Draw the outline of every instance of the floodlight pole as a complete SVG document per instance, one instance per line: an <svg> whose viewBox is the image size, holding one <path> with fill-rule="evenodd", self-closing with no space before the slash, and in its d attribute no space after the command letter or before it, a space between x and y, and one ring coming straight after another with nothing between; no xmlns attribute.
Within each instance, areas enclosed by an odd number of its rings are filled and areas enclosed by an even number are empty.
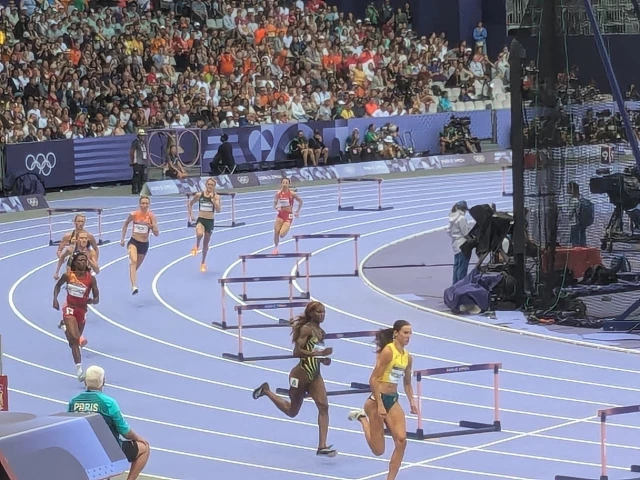
<svg viewBox="0 0 640 480"><path fill-rule="evenodd" d="M516 295L515 302L518 307L524 305L525 292L526 228L526 223L524 193L524 144L523 131L524 125L522 105L522 84L523 70L526 52L519 40L514 39L511 44L509 60L510 66L511 116L511 138L512 162L514 229L513 247L514 261L514 276L516 283Z"/></svg>
<svg viewBox="0 0 640 480"><path fill-rule="evenodd" d="M583 0L586 13L593 30L595 43L612 91L613 96L617 104L624 126L626 135L638 167L640 168L640 149L627 112L625 108L624 100L619 85L615 76L612 64L604 43L591 2L591 0ZM635 9L637 1L633 3Z"/></svg>

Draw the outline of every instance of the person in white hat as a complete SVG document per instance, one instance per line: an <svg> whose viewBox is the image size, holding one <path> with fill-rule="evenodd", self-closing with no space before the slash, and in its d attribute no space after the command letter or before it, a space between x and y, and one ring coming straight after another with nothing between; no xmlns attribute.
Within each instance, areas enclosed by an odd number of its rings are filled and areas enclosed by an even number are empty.
<svg viewBox="0 0 640 480"><path fill-rule="evenodd" d="M85 380L86 390L69 401L68 412L72 413L87 414L100 413L119 443L127 459L132 464L126 480L133 480L137 479L148 462L150 451L148 442L134 432L124 418L116 400L106 395L102 391L106 382L104 369L98 366L90 366L85 373Z"/></svg>

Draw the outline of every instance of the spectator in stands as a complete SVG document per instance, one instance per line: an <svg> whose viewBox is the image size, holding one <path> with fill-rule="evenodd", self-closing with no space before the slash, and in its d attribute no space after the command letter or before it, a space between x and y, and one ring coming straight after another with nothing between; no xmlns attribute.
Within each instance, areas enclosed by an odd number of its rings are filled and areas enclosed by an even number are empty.
<svg viewBox="0 0 640 480"><path fill-rule="evenodd" d="M441 111L451 111L459 94L439 97L437 82L446 83L448 89L466 85L468 95L475 99L488 95L483 85L502 74L508 81L504 62L497 68L489 68L486 59L476 60L479 76L470 72L471 57L464 42L450 48L444 35L431 35L416 42L411 31L412 13L408 5L396 9L386 0L379 9L372 1L366 8L364 20L355 20L318 0L297 0L291 8L279 1L226 2L202 0L172 2L143 0L128 3L124 10L90 2L60 3L53 0L25 5L23 14L11 7L1 10L0 21L5 27L3 66L16 107L8 110L8 121L20 122L19 128L3 125L3 137L9 142L41 138L72 138L120 135L151 126L179 128L191 127L228 128L246 125L425 113L431 103L439 104ZM486 50L486 29L479 23L476 44ZM409 90L399 105L395 97L405 84ZM32 109L39 110L35 122L24 125ZM472 85L478 77L477 96L472 95Z"/></svg>
<svg viewBox="0 0 640 480"><path fill-rule="evenodd" d="M483 48L486 47L487 31L484 27L482 22L479 22L473 32L473 36L475 43L476 48L481 47Z"/></svg>
<svg viewBox="0 0 640 480"><path fill-rule="evenodd" d="M68 409L69 413L90 414L99 413L102 417L120 445L127 459L132 464L126 480L136 480L139 476L148 462L150 451L148 442L134 432L123 417L118 403L112 398L102 393L106 382L104 369L97 366L90 366L86 371L85 381L86 391L76 396L69 402ZM124 442L121 437L125 438Z"/></svg>

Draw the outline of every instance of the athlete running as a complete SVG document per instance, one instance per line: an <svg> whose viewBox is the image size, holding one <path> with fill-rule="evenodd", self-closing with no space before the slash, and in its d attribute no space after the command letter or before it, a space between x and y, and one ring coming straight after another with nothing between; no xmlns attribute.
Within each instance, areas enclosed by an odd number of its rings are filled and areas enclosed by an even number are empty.
<svg viewBox="0 0 640 480"><path fill-rule="evenodd" d="M294 217L298 218L303 202L297 193L290 189L290 180L287 178L283 178L281 184L281 189L276 192L274 199L274 207L278 212L274 226L274 254L278 254L278 247L280 239L285 237L290 230L292 221ZM297 211L293 214L293 206L295 200L298 204Z"/></svg>
<svg viewBox="0 0 640 480"><path fill-rule="evenodd" d="M71 232L64 235L60 241L57 253L58 257L62 255L66 247L73 247L77 240L78 234L84 231L84 228L86 224L86 216L83 214L77 214L73 220L75 227ZM88 238L88 244L96 253L96 262L99 254L98 244L95 238L91 233L87 232Z"/></svg>
<svg viewBox="0 0 640 480"><path fill-rule="evenodd" d="M214 227L214 213L220 213L221 207L220 196L215 192L216 182L214 178L209 178L206 182L206 190L195 194L188 205L188 210L189 222L193 221L193 215L192 210L193 206L197 201L199 204L199 211L196 223L196 245L191 251L191 256L196 256L204 236L204 242L202 248L202 257L200 269L201 272L206 272L206 259L209 247L209 244Z"/></svg>
<svg viewBox="0 0 640 480"><path fill-rule="evenodd" d="M96 274L99 273L99 267L97 259L97 251L92 249L89 244L89 234L85 231L80 231L77 235L76 239L77 240L67 246L59 256L59 258L54 275L55 280L59 280L59 271L65 261L67 261L67 267L69 268L74 252L81 252L87 255L89 266Z"/></svg>
<svg viewBox="0 0 640 480"><path fill-rule="evenodd" d="M134 295L138 294L137 279L137 272L144 260L149 249L149 235L151 231L156 237L159 236L159 231L156 218L150 209L150 198L146 196L140 196L139 209L131 213L126 219L122 228L122 232L120 244L124 246L129 224L133 223L131 237L127 245L130 262L130 266L129 270L132 293Z"/></svg>
<svg viewBox="0 0 640 480"><path fill-rule="evenodd" d="M60 310L58 298L61 289L66 283L67 299L62 310L63 329L69 344L76 367L78 381L84 381L84 373L82 368L81 351L81 341L85 326L88 304L99 304L99 292L96 277L91 274L86 253L76 252L72 257L69 271L63 274L54 287L53 309Z"/></svg>

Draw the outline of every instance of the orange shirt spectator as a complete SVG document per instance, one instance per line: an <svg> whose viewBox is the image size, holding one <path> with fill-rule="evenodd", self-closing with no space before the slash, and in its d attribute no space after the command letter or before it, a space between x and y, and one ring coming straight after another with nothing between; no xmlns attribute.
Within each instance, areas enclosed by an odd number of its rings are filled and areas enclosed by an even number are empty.
<svg viewBox="0 0 640 480"><path fill-rule="evenodd" d="M219 71L221 75L230 76L234 71L235 61L233 57L230 53L226 52L221 55L219 63Z"/></svg>

